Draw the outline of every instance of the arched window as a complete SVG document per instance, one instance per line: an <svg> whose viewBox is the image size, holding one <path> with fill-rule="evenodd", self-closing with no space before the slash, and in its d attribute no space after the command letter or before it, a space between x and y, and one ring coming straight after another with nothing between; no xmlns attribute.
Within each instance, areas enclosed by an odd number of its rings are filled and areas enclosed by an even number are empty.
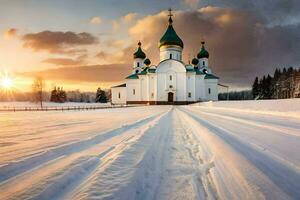
<svg viewBox="0 0 300 200"><path fill-rule="evenodd" d="M140 63L138 61L137 63L137 67L140 67Z"/></svg>
<svg viewBox="0 0 300 200"><path fill-rule="evenodd" d="M172 54L170 54L170 59L172 59Z"/></svg>
<svg viewBox="0 0 300 200"><path fill-rule="evenodd" d="M140 71L138 70L134 71L136 72L136 74Z"/></svg>
<svg viewBox="0 0 300 200"><path fill-rule="evenodd" d="M172 81L172 75L170 75L169 78L170 81Z"/></svg>
<svg viewBox="0 0 300 200"><path fill-rule="evenodd" d="M211 94L211 90L212 89L208 88L208 93Z"/></svg>
<svg viewBox="0 0 300 200"><path fill-rule="evenodd" d="M205 66L205 61L203 61L203 66Z"/></svg>
<svg viewBox="0 0 300 200"><path fill-rule="evenodd" d="M135 89L133 89L133 95L135 95Z"/></svg>
<svg viewBox="0 0 300 200"><path fill-rule="evenodd" d="M120 100L121 96L120 91L118 94L118 97Z"/></svg>

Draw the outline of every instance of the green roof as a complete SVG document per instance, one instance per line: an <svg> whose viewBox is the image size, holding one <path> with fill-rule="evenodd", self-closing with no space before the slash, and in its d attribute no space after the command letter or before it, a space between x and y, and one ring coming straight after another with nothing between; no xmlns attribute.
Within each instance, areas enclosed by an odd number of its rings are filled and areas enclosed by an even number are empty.
<svg viewBox="0 0 300 200"><path fill-rule="evenodd" d="M133 74L131 76L130 74L127 78L126 76L126 79L139 79L137 74Z"/></svg>
<svg viewBox="0 0 300 200"><path fill-rule="evenodd" d="M137 50L133 55L134 55L134 58L138 58L145 59L146 58L146 54L142 51L141 46L141 42L139 42L138 45L139 46Z"/></svg>
<svg viewBox="0 0 300 200"><path fill-rule="evenodd" d="M151 69L151 68L147 71L150 73L155 73L156 71L156 69Z"/></svg>
<svg viewBox="0 0 300 200"><path fill-rule="evenodd" d="M172 25L172 19L170 16L169 21L169 25L165 33L162 37L159 43L159 47L166 45L175 45L179 46L183 48L184 46L183 42L179 36L177 34Z"/></svg>
<svg viewBox="0 0 300 200"><path fill-rule="evenodd" d="M209 54L207 50L206 50L204 46L205 42L202 42L202 46L200 51L197 55L198 60L199 59L204 58L209 58Z"/></svg>
<svg viewBox="0 0 300 200"><path fill-rule="evenodd" d="M212 74L206 74L204 78L205 79L218 79L220 78Z"/></svg>
<svg viewBox="0 0 300 200"><path fill-rule="evenodd" d="M116 86L110 87L113 88L122 87L126 87L126 83L123 84L121 84Z"/></svg>

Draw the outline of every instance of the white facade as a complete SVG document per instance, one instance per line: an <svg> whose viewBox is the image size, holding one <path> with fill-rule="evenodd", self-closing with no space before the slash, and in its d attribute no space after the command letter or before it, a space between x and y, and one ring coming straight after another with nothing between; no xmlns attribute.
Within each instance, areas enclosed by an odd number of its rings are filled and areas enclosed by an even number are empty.
<svg viewBox="0 0 300 200"><path fill-rule="evenodd" d="M202 43L202 47L197 57L193 59L193 65L186 65L182 60L183 43L174 30L172 24L172 20L170 16L168 29L160 41L160 64L150 66L150 60L146 58L146 54L142 51L140 41L138 49L134 54L133 68L132 72L133 73L126 78L126 84L119 86L112 87L112 103L115 104L170 104L185 104L202 101L218 101L218 77L214 76L209 66L209 55L204 46L204 42Z"/></svg>

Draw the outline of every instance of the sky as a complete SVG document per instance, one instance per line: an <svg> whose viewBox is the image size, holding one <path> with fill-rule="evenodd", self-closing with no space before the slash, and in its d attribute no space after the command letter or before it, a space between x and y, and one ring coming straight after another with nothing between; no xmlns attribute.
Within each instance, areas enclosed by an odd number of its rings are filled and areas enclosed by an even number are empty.
<svg viewBox="0 0 300 200"><path fill-rule="evenodd" d="M300 67L300 0L159 0L25 0L0 0L0 76L7 73L14 81L14 87L19 90L29 90L34 78L40 76L44 78L49 89L55 86L61 86L68 90L94 91L98 87L106 88L123 82L125 77L131 72L133 60L133 54L137 47L137 43L140 39L144 51L153 64L158 64L159 58L158 42L167 28L167 10L170 6L173 10L174 28L185 44L183 55L184 62L188 63L200 50L202 40L206 41L206 48L210 54L210 67L216 75L220 77L220 83L228 85L233 89L241 89L250 87L255 77L274 72L275 68L280 68L292 66L296 68Z"/></svg>

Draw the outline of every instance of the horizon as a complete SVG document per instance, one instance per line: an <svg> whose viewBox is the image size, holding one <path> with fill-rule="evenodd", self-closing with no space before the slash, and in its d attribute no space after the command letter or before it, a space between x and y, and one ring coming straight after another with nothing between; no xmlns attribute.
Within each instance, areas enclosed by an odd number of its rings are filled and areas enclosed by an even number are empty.
<svg viewBox="0 0 300 200"><path fill-rule="evenodd" d="M199 52L202 40L206 40L206 46L211 56L210 61L213 72L219 76L222 84L229 85L232 90L238 90L249 89L256 76L272 75L276 69L291 66L298 69L300 65L300 59L297 54L300 50L300 15L297 11L300 7L300 2L290 1L283 4L281 0L269 1L236 2L232 0L221 1L175 0L150 2L146 1L128 0L124 6L107 0L99 2L95 0L87 2L76 1L44 1L30 0L26 2L2 0L0 11L0 65L1 77L9 77L12 81L14 91L30 91L34 77L41 76L46 80L48 92L55 86L62 86L68 91L77 89L87 92L93 92L99 87L105 89L124 82L124 78L130 73L133 61L132 57L140 39L143 49L154 65L158 63L158 49L157 45L167 26L168 14L167 10L170 6L173 10L174 28L184 42L183 59L186 64Z"/></svg>

